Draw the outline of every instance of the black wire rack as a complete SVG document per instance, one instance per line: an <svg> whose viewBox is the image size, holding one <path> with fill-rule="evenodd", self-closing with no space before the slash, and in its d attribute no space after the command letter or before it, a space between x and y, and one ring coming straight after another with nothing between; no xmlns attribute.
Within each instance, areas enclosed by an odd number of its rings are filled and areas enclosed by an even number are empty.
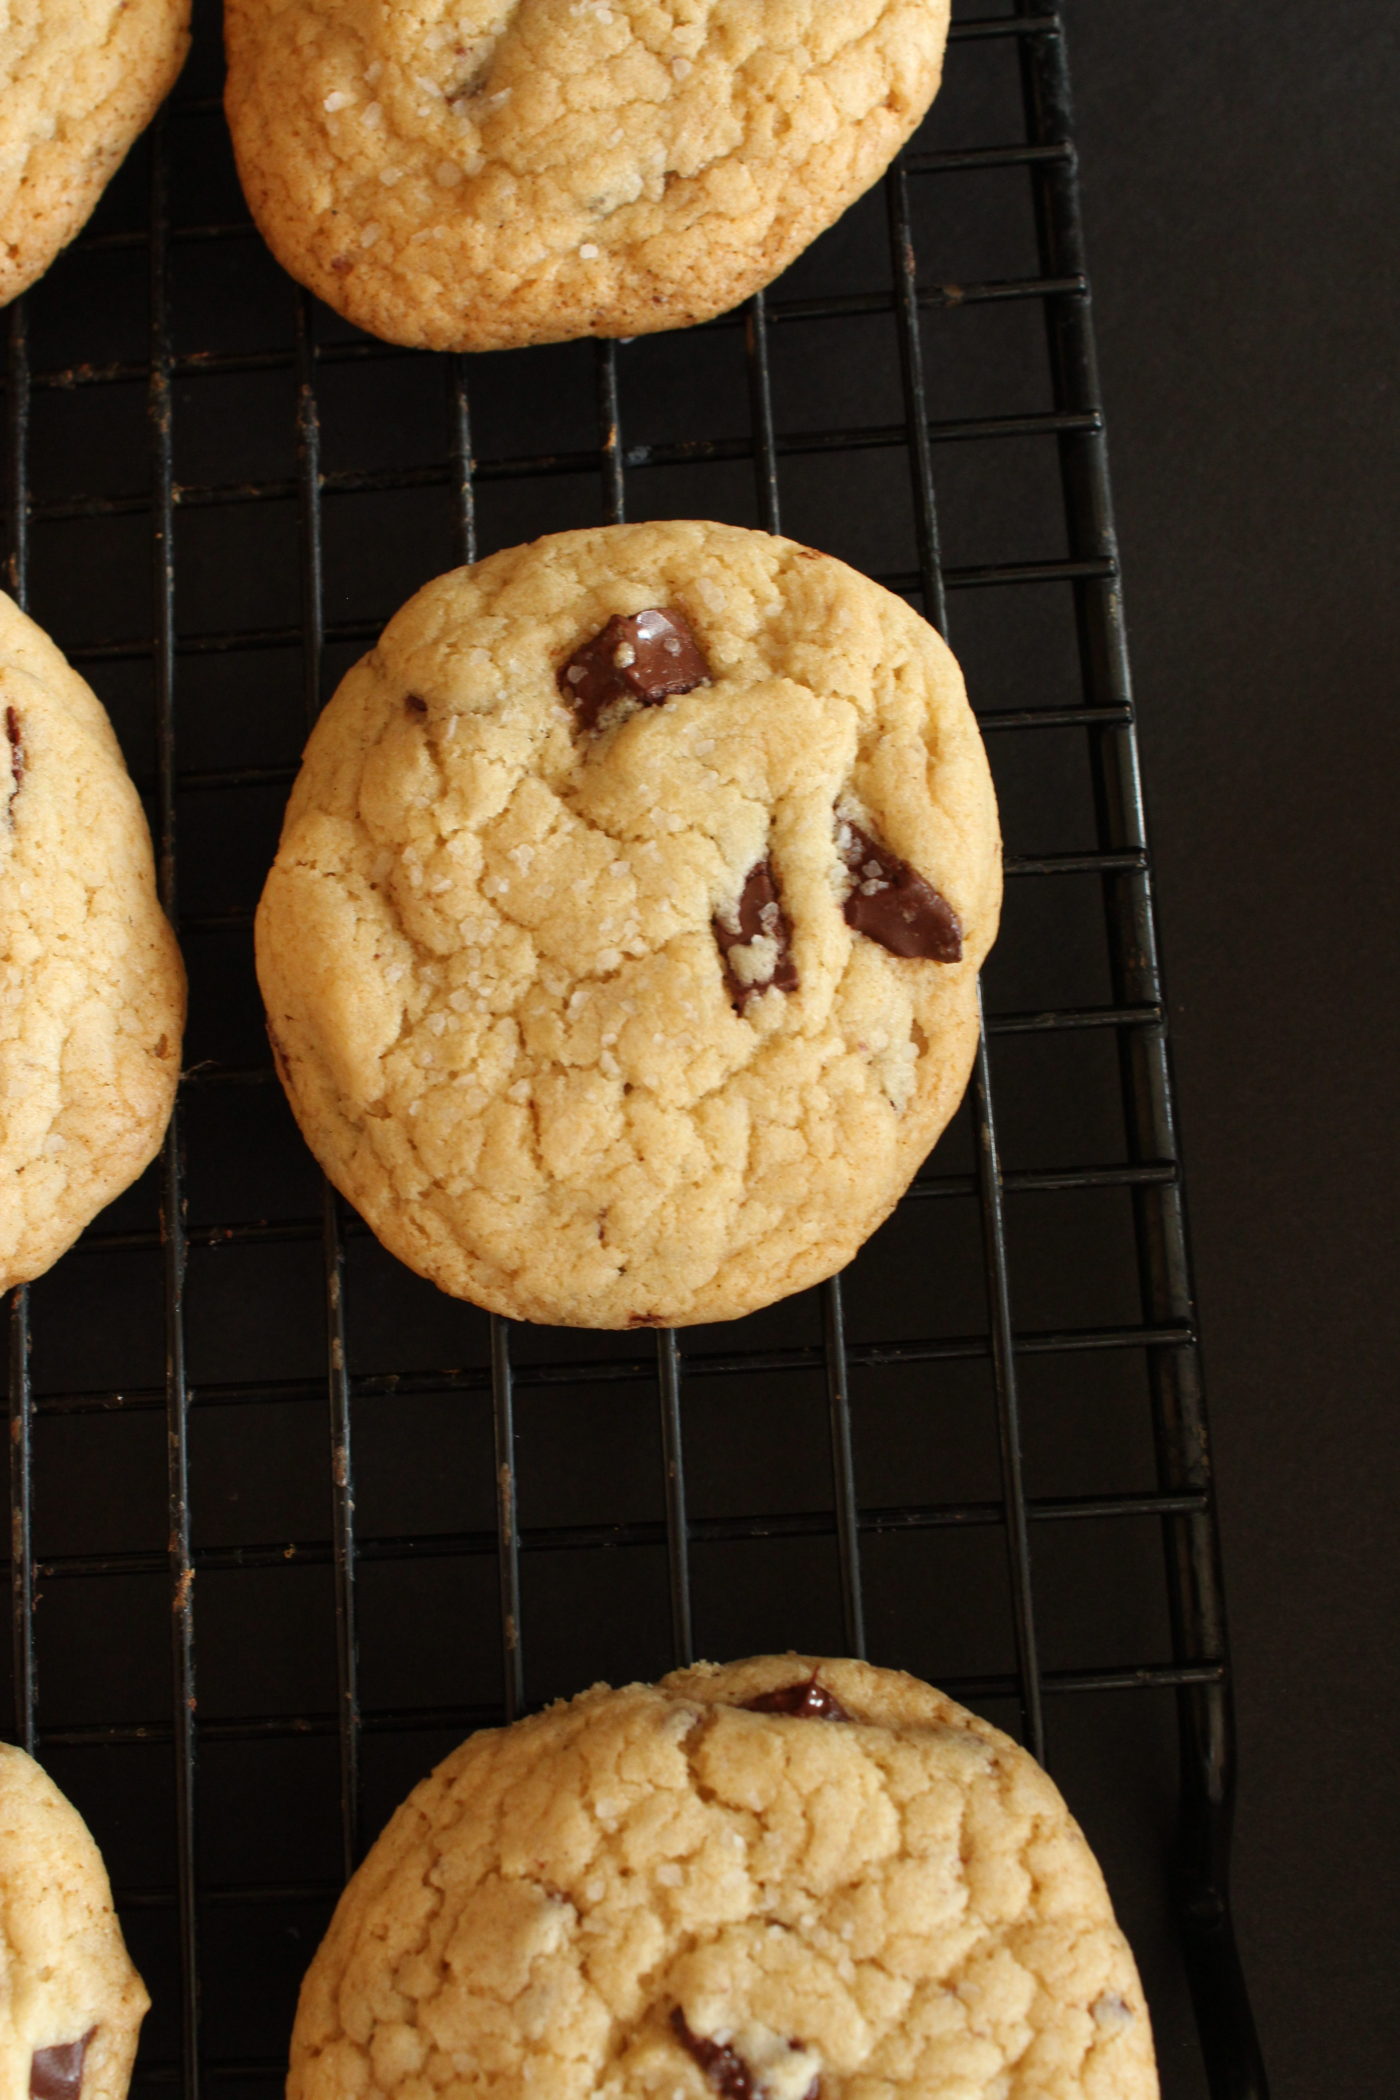
<svg viewBox="0 0 1400 2100"><path fill-rule="evenodd" d="M1266 2087L1227 1908L1232 1749L1228 1655L1119 577L1083 250L1062 21L1055 9L989 0L956 11L944 96L886 180L773 289L711 327L668 337L467 359L409 355L355 334L280 277L241 210L217 101L217 24L201 21L187 80L79 243L8 317L6 493L9 584L98 686L151 801L163 902L180 927L193 985L188 1067L161 1162L48 1277L10 1301L9 1380L13 1737L41 1755L88 1815L111 1862L127 1934L154 1994L136 2087L264 2097L279 2090L293 1994L340 1883L397 1797L460 1734L588 1682L766 1645L837 1649L916 1669L993 1716L1051 1763L1104 1858L1154 1999L1167 2093L1262 2100ZM395 1265L312 1172L267 1064L251 970L250 916L302 735L340 673L412 586L451 563L551 526L666 514L727 516L845 552L920 607L962 654L997 773L1008 837L1006 929L985 978L985 1034L964 1110L891 1223L843 1278L746 1323L653 1339L524 1330L443 1299Z"/></svg>

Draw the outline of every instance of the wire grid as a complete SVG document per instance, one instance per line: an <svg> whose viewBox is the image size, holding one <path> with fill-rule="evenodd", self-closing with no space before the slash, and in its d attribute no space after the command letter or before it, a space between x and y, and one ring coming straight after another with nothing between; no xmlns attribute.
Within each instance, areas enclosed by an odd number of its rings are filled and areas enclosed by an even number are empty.
<svg viewBox="0 0 1400 2100"><path fill-rule="evenodd" d="M201 2033L202 1937L220 1903L259 1914L332 1891L300 1883L216 1886L200 1881L196 1803L200 1745L332 1732L338 1751L338 1865L348 1875L362 1850L364 1740L376 1731L479 1726L527 1705L521 1550L659 1545L665 1552L672 1658L692 1659L696 1549L761 1537L833 1539L845 1649L867 1652L863 1574L870 1541L893 1532L996 1525L1004 1536L1015 1667L943 1679L962 1698L1011 1702L1023 1741L1045 1757L1047 1696L1171 1689L1179 1718L1181 1831L1173 1894L1211 2094L1240 2100L1266 2091L1229 1920L1226 1875L1233 1762L1226 1643L1124 628L1082 244L1061 16L1020 2L1014 12L956 21L952 45L1010 39L1020 68L1026 138L1014 144L904 153L884 183L891 288L805 297L759 294L742 313L751 423L746 437L628 443L616 344L596 345L597 443L574 453L479 458L473 444L471 359L422 360L447 376L448 454L432 467L324 470L319 373L397 354L363 338L318 340L318 310L296 292L291 349L175 352L170 283L173 247L247 240L246 223L171 225L170 126L213 114L208 99L177 101L152 135L148 230L88 237L85 250L144 245L149 257L148 357L31 374L24 301L9 314L6 418L10 588L27 602L31 519L150 517L153 596L150 635L107 637L69 653L92 666L149 659L155 708L155 799L161 900L187 940L247 927L248 910L180 914L176 879L178 798L206 790L281 786L289 765L177 768L176 697L182 659L253 649L298 648L307 722L323 703L328 650L374 638L380 622L326 619L323 501L328 494L444 487L452 494L456 558L475 558L479 488L547 474L600 474L606 520L624 518L632 470L707 462L752 464L758 524L782 528L780 462L790 454L895 446L909 459L918 567L880 579L913 597L946 634L950 591L1051 584L1073 594L1083 689L1079 704L983 712L989 736L1081 731L1089 754L1098 836L1091 850L1007 856L1012 881L1091 876L1101 885L1113 979L1112 1001L988 1014L970 1092L974 1164L961 1174L926 1169L908 1203L976 1199L987 1316L985 1333L849 1340L841 1279L821 1289L819 1339L765 1343L742 1324L702 1350L662 1331L651 1354L521 1354L509 1323L492 1317L485 1363L411 1374L414 1389L490 1396L494 1529L428 1542L435 1553L493 1554L498 1575L499 1702L365 1710L358 1679L357 1570L414 1542L356 1537L354 1405L401 1389L397 1370L352 1374L347 1327L347 1244L363 1232L324 1186L317 1218L188 1225L184 1120L200 1090L267 1086L264 1065L189 1071L161 1158L159 1231L99 1225L83 1244L159 1253L164 1315L164 1386L102 1394L34 1389L29 1291L13 1294L9 1354L11 1581L15 1736L33 1751L170 1744L174 1888L120 1890L124 1915L174 1908L180 1999L176 2052L142 2056L140 2085L271 2091L278 2063L209 2053ZM335 1711L198 1719L195 1573L275 1566L294 1552L333 1571ZM330 1540L197 1548L193 1525L191 1407L194 1400L325 1401L328 1405ZM172 1636L169 1722L94 1721L40 1730L36 1585L155 1569L168 1575ZM700 1382L798 1371L823 1380L831 1483L830 1510L692 1517L686 1504L685 1401ZM862 1503L853 1438L852 1380L869 1371L985 1359L991 1363L1000 1487L992 1502ZM587 1383L654 1388L662 1495L661 1519L520 1527L516 1388L570 1390ZM35 1557L33 1485L35 1417L160 1406L166 1421L168 1551ZM1165 1550L1171 1657L1091 1669L1044 1664L1031 1533L1042 1524L1153 1519ZM225 1392L191 1383L185 1280L192 1246L316 1245L326 1322L323 1378L240 1379ZM1158 1473L1156 1490L1038 1497L1027 1490L1020 1378L1031 1358L1141 1351L1150 1388ZM1143 1316L1131 1324L1032 1330L1016 1325L1006 1197L1110 1189L1130 1193ZM1000 1037L1107 1031L1117 1049L1128 1157L1120 1164L1010 1170L1002 1166L990 1046ZM948 566L941 561L934 445L1021 437L1054 441L1062 483L1067 551L1047 560ZM189 633L176 620L176 512L282 500L297 504L301 614L297 623ZM904 410L900 424L784 435L774 408L773 342L790 323L857 314L888 315L897 331ZM993 302L1031 302L1045 313L1054 406L1024 414L937 419L930 412L923 327L928 313ZM939 172L1019 168L1032 186L1040 259L1038 274L949 286L920 279L911 191ZM286 370L295 375L295 478L177 485L173 449L177 382L216 373ZM109 388L134 380L147 386L150 490L35 502L27 469L31 406L43 389Z"/></svg>

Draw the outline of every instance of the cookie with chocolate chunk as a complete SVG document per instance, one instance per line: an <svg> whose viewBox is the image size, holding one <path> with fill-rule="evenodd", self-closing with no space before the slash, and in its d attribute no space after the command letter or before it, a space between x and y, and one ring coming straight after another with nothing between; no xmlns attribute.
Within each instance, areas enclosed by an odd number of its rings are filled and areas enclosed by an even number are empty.
<svg viewBox="0 0 1400 2100"><path fill-rule="evenodd" d="M444 2090L547 2093L551 2100L900 2100L1044 2100L1156 2100L1151 2028L1135 1966L1082 1833L1046 1774L1008 1737L911 1676L861 1663L788 1655L679 1670L655 1686L599 1687L511 1727L476 1734L413 1791L349 1885L300 1992L287 2100L333 2100L364 2092L399 2100Z"/></svg>
<svg viewBox="0 0 1400 2100"><path fill-rule="evenodd" d="M150 120L177 75L189 45L190 0L27 0L27 4L5 7L0 38L0 306L24 291L82 228L134 139Z"/></svg>
<svg viewBox="0 0 1400 2100"><path fill-rule="evenodd" d="M382 0L226 0L227 110L244 188L256 222L282 265L346 318L394 342L445 350L495 349L580 336L626 336L693 323L724 311L772 279L877 179L925 114L940 82L949 0L685 0L461 0L401 8Z"/></svg>
<svg viewBox="0 0 1400 2100"><path fill-rule="evenodd" d="M149 1997L124 1948L101 1855L81 1817L39 1766L17 1747L0 1744L0 1885L4 1954L0 1961L0 2093L16 2100L124 2100Z"/></svg>
<svg viewBox="0 0 1400 2100"><path fill-rule="evenodd" d="M258 967L280 1072L303 1131L326 1171L394 1253L449 1291L524 1320L619 1328L731 1318L832 1274L887 1215L959 1102L976 1046L976 973L996 930L1000 849L988 766L955 662L938 635L903 602L835 560L764 533L690 521L580 530L509 550L429 584L393 620L326 709L311 737L257 919Z"/></svg>
<svg viewBox="0 0 1400 2100"><path fill-rule="evenodd" d="M36 1277L49 1267L99 1211L140 1174L156 1153L168 1122L178 1079L185 1006L184 974L174 937L157 900L150 831L101 702L44 633L0 592L0 1149L0 1290Z"/></svg>

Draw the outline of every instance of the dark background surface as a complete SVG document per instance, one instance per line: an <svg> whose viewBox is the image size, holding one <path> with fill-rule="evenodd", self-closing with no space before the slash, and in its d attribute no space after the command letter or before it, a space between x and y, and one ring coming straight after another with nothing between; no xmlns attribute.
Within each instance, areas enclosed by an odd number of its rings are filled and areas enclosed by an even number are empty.
<svg viewBox="0 0 1400 2100"><path fill-rule="evenodd" d="M1393 8L1351 0L1327 7L1070 0L1070 28L1089 247L1158 887L1237 1676L1242 1769L1236 1871L1239 1930L1277 2093L1370 2095L1393 2088L1400 2006L1393 1987L1400 1701L1396 1643L1400 1442L1396 1402L1396 794L1400 613L1393 569L1400 517L1397 405L1400 29Z"/></svg>
<svg viewBox="0 0 1400 2100"><path fill-rule="evenodd" d="M1243 1741L1238 1887L1242 1939L1277 2095L1388 2090L1399 2034L1385 1951L1394 1945L1393 856L1389 853L1394 534L1395 152L1400 33L1381 6L1338 5L1316 22L1223 5L1071 0L1067 18L1212 1402ZM285 777L233 787L238 766L290 769L304 730L293 300L240 205L216 107L219 67L212 7L165 131L176 238L168 258L175 353L214 352L220 369L180 368L173 384L180 906L193 992L186 1115L205 2046L233 2100L270 2100L297 1979L321 1929L341 1865L317 1177L272 1086L219 1086L220 1071L265 1061L246 922L276 836ZM41 1750L105 1846L156 2007L146 2030L143 2088L170 2088L178 2020L157 1182L153 1175L100 1220L82 1249L34 1288L35 1532ZM348 1240L363 1699L363 1834L499 1694L486 1321L421 1285L359 1232ZM944 1356L912 1367L866 1363L852 1388L857 1483L868 1509L956 1508L969 1520L867 1533L863 1549L872 1652L962 1690L1003 1726L1018 1726L977 1205L967 1111L847 1283L847 1324L857 1349L892 1336L929 1336ZM135 152L94 222L30 300L34 612L81 661L117 721L137 779L152 786L148 146ZM618 1338L520 1332L519 1451L526 1695L531 1702L595 1676L655 1673L670 1661L655 1404L646 1363L632 1382L590 1374ZM686 1379L697 1645L703 1652L842 1644L821 1369ZM324 691L395 605L461 551L445 466L451 376L444 360L359 355L352 330L316 321L329 641ZM1128 1327L1141 1316L1124 1189L1039 1194L1028 1183L1124 1157L1110 1030L999 1035L992 1042L1008 1208L1013 1304L1022 1333ZM1164 1864L1176 1797L1172 1692L1084 1692L1048 1701L1049 1756L1102 1857L1158 2018L1167 2100L1198 2100L1204 2087L1167 1915ZM469 361L482 550L601 516L595 357L588 344ZM640 341L618 354L623 442L728 441L734 456L628 471L629 515L699 514L757 523L747 372L737 326ZM1042 1662L1051 1673L1162 1662L1169 1643L1156 1520L1044 1521L1033 1528ZM1040 1500L1147 1492L1154 1482L1143 1351L1026 1352L1020 1357L1029 1492ZM935 453L944 559L952 567L1053 557L1064 550L1053 439L942 442ZM859 319L801 319L773 328L774 413L780 436L901 423L906 410L888 304ZM875 572L905 578L915 563L910 481L902 444L783 452L779 492L788 529ZM988 975L992 1015L1103 1002L1109 996L1099 878L1011 883ZM1073 702L1080 692L1067 585L956 590L951 629L979 707L993 711ZM924 326L931 413L936 420L1042 411L1050 403L1036 301L930 310ZM918 269L925 284L1017 276L1036 269L1025 171L917 179ZM989 738L1012 853L1075 852L1094 842L1086 740L1079 731L1019 730ZM1006 144L1020 135L1013 50L964 42L922 142L935 148ZM773 298L821 299L888 285L882 194L874 192L798 263ZM813 1348L821 1322L814 1293L732 1330L691 1333L687 1351ZM573 464L523 477L503 463L555 449Z"/></svg>

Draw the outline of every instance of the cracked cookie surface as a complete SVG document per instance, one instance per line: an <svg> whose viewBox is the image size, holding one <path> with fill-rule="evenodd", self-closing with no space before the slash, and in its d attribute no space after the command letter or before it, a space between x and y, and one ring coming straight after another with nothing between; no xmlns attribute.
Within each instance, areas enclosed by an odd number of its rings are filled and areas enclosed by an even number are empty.
<svg viewBox="0 0 1400 2100"><path fill-rule="evenodd" d="M15 297L43 272L57 253L80 231L135 137L147 124L177 75L189 44L189 0L6 0L0 19L0 305Z"/></svg>
<svg viewBox="0 0 1400 2100"><path fill-rule="evenodd" d="M1010 1739L916 1679L858 1662L780 1655L677 1671L655 1687L597 1688L508 1729L476 1734L413 1791L349 1885L303 1986L292 2046L288 2100L422 2100L442 2090L472 2100L711 2100L716 2091L763 2100L856 2100L1154 2100L1157 2090L1149 2022L1134 1964L1083 1836L1047 1775ZM772 1710L773 1695L811 1679L829 1694L840 1716Z"/></svg>
<svg viewBox="0 0 1400 2100"><path fill-rule="evenodd" d="M629 335L696 322L725 310L774 277L876 179L923 116L940 82L948 0L540 0L425 0L408 10L377 0L227 0L228 112L244 188L258 225L284 267L347 318L390 340L438 349L492 349L583 335Z"/></svg>
<svg viewBox="0 0 1400 2100"><path fill-rule="evenodd" d="M109 720L96 696L41 630L0 593L0 987L0 1289L31 1279L50 1267L98 1212L140 1174L157 1151L167 1125L178 1079L185 1004L184 974L175 939L157 901L150 834Z"/></svg>
<svg viewBox="0 0 1400 2100"><path fill-rule="evenodd" d="M999 841L989 771L956 664L938 635L903 602L833 559L757 531L685 521L567 532L432 582L392 619L375 649L346 678L312 734L257 919L258 968L279 1068L302 1129L325 1169L393 1252L446 1289L498 1312L543 1322L612 1327L731 1318L832 1274L888 1214L958 1103L976 1046L976 972L994 934L1000 893ZM928 879L960 929L957 961L899 952L849 923L856 893L865 914L905 893L851 865L839 842L856 820ZM672 645L689 684L663 695L647 650ZM603 693L595 640L616 622L617 692ZM686 634L635 617L664 607Z"/></svg>
<svg viewBox="0 0 1400 2100"><path fill-rule="evenodd" d="M148 1996L126 1952L101 1855L81 1817L39 1766L20 1749L0 1743L0 2091L9 2096L33 2095L33 2100L124 2100Z"/></svg>

